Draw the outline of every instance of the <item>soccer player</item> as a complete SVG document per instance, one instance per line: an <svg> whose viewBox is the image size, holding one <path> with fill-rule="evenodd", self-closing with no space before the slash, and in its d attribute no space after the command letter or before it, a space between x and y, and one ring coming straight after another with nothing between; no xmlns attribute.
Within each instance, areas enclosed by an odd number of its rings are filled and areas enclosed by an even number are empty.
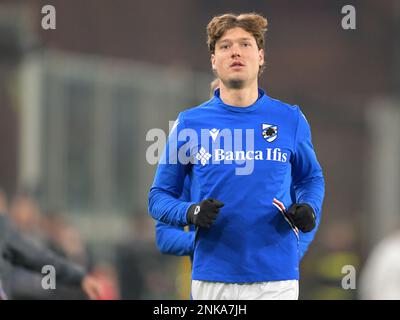
<svg viewBox="0 0 400 320"><path fill-rule="evenodd" d="M267 26L267 19L254 13L238 15L228 14L214 17L207 26L208 42L212 68L219 80L219 86L213 98L199 106L180 113L168 141L165 152L160 160L149 196L149 211L155 219L175 226L194 225L196 229L192 274L192 299L298 299L299 260L312 240L320 220L324 191L324 181L322 171L313 148L309 124L299 108L269 97L258 85L258 79L264 64L264 36ZM186 175L190 179L191 197L189 202L180 199Z"/></svg>

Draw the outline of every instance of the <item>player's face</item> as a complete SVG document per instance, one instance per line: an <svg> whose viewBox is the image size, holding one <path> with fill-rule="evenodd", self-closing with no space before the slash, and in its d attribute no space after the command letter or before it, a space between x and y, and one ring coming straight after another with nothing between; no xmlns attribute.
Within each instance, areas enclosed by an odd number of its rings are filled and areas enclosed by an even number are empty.
<svg viewBox="0 0 400 320"><path fill-rule="evenodd" d="M239 83L241 87L245 86L247 84L257 80L259 68L264 62L264 53L263 49L258 49L256 41L252 34L239 27L235 27L226 31L222 37L216 42L215 49L215 53L211 55L211 59L212 67L222 81L222 82L227 84L232 83Z"/></svg>

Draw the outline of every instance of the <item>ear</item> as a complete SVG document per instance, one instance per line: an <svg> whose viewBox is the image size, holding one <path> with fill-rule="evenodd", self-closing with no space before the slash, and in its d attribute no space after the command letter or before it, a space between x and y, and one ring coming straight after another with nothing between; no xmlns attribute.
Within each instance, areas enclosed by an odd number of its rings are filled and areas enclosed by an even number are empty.
<svg viewBox="0 0 400 320"><path fill-rule="evenodd" d="M211 65L213 70L216 70L215 61L216 63L215 59L216 61L215 56L215 54L211 54L210 61L211 61Z"/></svg>
<svg viewBox="0 0 400 320"><path fill-rule="evenodd" d="M264 64L264 59L265 61L264 56L264 49L260 49L259 52L259 64L260 66Z"/></svg>

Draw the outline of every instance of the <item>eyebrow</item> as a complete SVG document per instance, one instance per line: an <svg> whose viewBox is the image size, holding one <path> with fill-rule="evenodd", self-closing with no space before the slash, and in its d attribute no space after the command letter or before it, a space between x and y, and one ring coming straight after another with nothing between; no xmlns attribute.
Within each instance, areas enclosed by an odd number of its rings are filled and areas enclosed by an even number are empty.
<svg viewBox="0 0 400 320"><path fill-rule="evenodd" d="M245 40L247 41L251 41L251 38L243 37L245 38L240 38L237 40L241 41ZM222 39L218 41L221 42L226 42L224 41L228 42L231 42L232 40L228 38L229 39Z"/></svg>

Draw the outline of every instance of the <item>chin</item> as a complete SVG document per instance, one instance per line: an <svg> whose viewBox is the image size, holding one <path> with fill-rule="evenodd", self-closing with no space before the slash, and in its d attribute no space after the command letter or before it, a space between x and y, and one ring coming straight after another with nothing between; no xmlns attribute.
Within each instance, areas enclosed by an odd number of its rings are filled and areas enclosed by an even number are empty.
<svg viewBox="0 0 400 320"><path fill-rule="evenodd" d="M242 89L245 85L245 81L240 79L241 80L230 80L229 83L229 87L233 89Z"/></svg>
<svg viewBox="0 0 400 320"><path fill-rule="evenodd" d="M246 81L244 78L240 77L235 77L233 78L228 79L224 81L223 81L225 85L229 88L236 89L240 89L244 87L246 82Z"/></svg>
<svg viewBox="0 0 400 320"><path fill-rule="evenodd" d="M233 89L241 89L245 86L246 82L246 80L242 78L231 78L233 79L228 79L226 86Z"/></svg>

